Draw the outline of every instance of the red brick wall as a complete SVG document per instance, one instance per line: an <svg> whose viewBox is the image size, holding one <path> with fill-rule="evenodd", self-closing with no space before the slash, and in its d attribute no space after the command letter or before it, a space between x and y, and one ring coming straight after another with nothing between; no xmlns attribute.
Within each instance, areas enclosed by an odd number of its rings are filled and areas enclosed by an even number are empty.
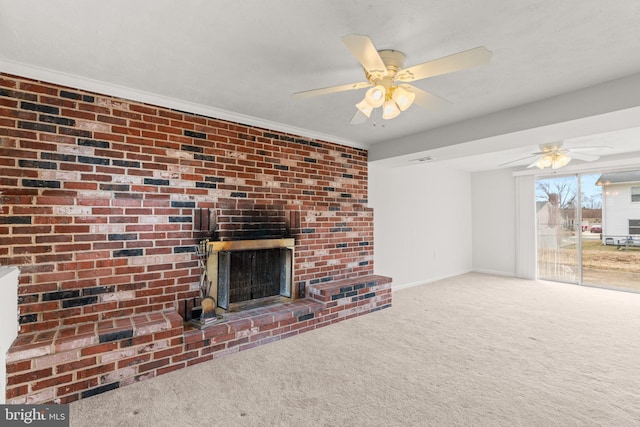
<svg viewBox="0 0 640 427"><path fill-rule="evenodd" d="M296 222L288 225L296 239L295 275L298 286L373 274L373 216L367 206L367 153L363 150L249 126L8 75L0 73L0 265L20 266L19 317L22 334L53 329L65 326L180 307L181 301L198 295L199 268L192 251L203 234L194 229L194 215L200 208L249 210L271 206Z"/></svg>

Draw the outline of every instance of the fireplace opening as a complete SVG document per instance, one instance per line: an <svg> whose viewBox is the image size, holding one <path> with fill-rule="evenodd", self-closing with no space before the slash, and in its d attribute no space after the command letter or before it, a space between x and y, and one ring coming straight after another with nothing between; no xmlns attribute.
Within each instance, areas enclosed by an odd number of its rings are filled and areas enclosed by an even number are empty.
<svg viewBox="0 0 640 427"><path fill-rule="evenodd" d="M224 282L228 277L228 303L232 304L281 295L283 283L281 279L283 262L281 258L286 257L285 249L277 248L275 249L251 250L221 253L219 256L229 257L224 269L219 269L219 287L221 280L221 275ZM284 292L287 293L286 282Z"/></svg>
<svg viewBox="0 0 640 427"><path fill-rule="evenodd" d="M295 241L292 237L282 239L271 239L201 242L206 258L203 264L204 269L201 286L203 302L211 303L209 310L202 303L202 315L193 322L202 326L218 320L227 312L239 311L280 302L292 301L298 297L293 284L294 250Z"/></svg>

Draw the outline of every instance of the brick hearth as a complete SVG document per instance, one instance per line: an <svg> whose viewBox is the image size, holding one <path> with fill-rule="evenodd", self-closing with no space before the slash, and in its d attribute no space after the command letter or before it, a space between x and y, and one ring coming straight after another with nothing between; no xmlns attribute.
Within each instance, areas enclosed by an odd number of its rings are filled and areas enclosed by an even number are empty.
<svg viewBox="0 0 640 427"><path fill-rule="evenodd" d="M390 279L379 276L357 278L310 286L308 297L286 304L279 304L226 315L222 321L201 330L186 327L181 316L175 310L147 314L33 334L23 335L17 339L7 357L8 382L7 403L15 404L52 402L66 403L114 389L179 369L226 355L276 341L337 322L389 307L391 303Z"/></svg>

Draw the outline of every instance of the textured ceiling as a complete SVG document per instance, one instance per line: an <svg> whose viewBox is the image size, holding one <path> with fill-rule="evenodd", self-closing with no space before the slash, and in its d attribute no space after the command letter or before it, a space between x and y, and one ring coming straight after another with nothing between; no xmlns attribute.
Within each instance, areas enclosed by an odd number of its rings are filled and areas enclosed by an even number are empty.
<svg viewBox="0 0 640 427"><path fill-rule="evenodd" d="M634 0L606 2L600 0L438 1L324 1L288 0L198 1L140 0L134 1L60 0L53 2L26 0L0 0L0 70L187 110L366 148L378 159L419 154L447 145L473 141L473 136L447 142L437 141L438 129L451 129L471 123L487 132L484 138L554 123L552 118L519 124L512 114L503 116L514 125L505 129L481 118L490 115L498 123L503 112L512 112L525 105L545 106L544 101L640 73L640 2ZM431 112L415 106L389 122L375 117L360 126L348 124L364 91L351 91L302 100L291 99L294 92L365 80L361 67L339 39L351 33L369 35L378 49L395 49L406 53L406 67L482 45L494 53L488 65L416 82L417 86L453 102L444 110ZM505 142L497 150L520 148L528 153L547 138L584 137L576 131ZM610 107L597 114L640 105L640 93L620 105L606 93L600 97ZM457 157L474 153L458 150ZM537 109L531 108L527 114L535 117ZM588 103L599 97L590 92ZM639 126L632 121L620 126ZM552 108L569 108L559 103ZM496 157L488 165L498 165Z"/></svg>

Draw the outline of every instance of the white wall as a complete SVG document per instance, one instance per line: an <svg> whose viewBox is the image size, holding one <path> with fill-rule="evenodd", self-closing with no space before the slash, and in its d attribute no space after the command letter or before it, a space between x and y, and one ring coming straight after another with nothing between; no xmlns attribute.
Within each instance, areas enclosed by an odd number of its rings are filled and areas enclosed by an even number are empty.
<svg viewBox="0 0 640 427"><path fill-rule="evenodd" d="M471 188L470 173L443 167L436 164L423 164L399 168L390 168L374 163L369 163L369 205L374 208L374 241L375 253L374 262L376 274L393 277L393 288L424 283L465 273L471 270L472 253L471 212Z"/></svg>
<svg viewBox="0 0 640 427"><path fill-rule="evenodd" d="M9 348L17 336L18 330L17 305L17 295L19 270L15 267L6 267L0 266L0 404L5 404L6 388L6 354Z"/></svg>
<svg viewBox="0 0 640 427"><path fill-rule="evenodd" d="M515 275L515 182L511 170L502 169L493 171L472 173L471 177L472 185L472 227L473 231L472 236L473 270L483 272L510 276Z"/></svg>

